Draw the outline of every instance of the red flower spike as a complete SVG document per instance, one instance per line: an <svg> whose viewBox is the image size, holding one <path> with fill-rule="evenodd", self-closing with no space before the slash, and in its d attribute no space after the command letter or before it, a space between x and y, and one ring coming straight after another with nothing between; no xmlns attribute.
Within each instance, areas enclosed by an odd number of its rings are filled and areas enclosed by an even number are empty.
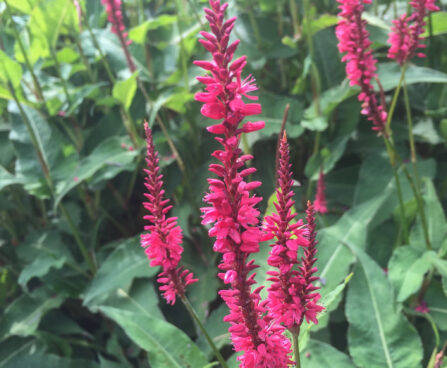
<svg viewBox="0 0 447 368"><path fill-rule="evenodd" d="M150 221L151 225L145 226L145 230L151 231L141 235L141 245L145 250L151 266L162 266L162 271L158 276L158 282L161 284L160 289L163 293L164 297L169 304L174 305L177 296L181 298L184 297L186 286L198 281L189 270L178 267L183 249L181 245L182 239L182 230L177 224L177 217L167 217L167 212L173 207L169 205L169 199L164 199L163 176L160 172L158 155L154 147L152 133L147 123L144 126L146 135L147 157L146 156L147 169L144 170L147 175L145 181L145 185L149 193L144 194L148 201L143 203L144 207L151 214L144 216L144 219Z"/></svg>
<svg viewBox="0 0 447 368"><path fill-rule="evenodd" d="M261 184L246 181L249 174L254 172L254 168L244 169L245 163L251 156L242 154L239 144L241 134L261 129L263 122L241 124L246 116L261 113L260 104L248 104L243 101L243 97L253 100L257 97L247 95L257 89L254 78L250 76L244 79L241 76L246 60L245 56L232 62L233 55L238 45L238 40L228 46L228 41L236 18L224 21L224 12L228 4L221 5L219 0L210 0L210 9L205 10L206 18L210 24L211 33L201 32L206 41L203 45L212 55L212 61L196 61L194 64L210 72L209 76L197 78L205 87L206 92L201 92L196 95L196 100L204 103L201 110L203 115L222 122L207 129L212 133L220 136L215 138L222 146L222 150L217 150L212 154L220 163L210 165L209 170L219 178L209 180L209 190L204 199L210 206L202 208L204 224L212 224L208 234L215 239L213 250L223 254L219 276L230 289L218 292L229 307L230 313L223 319L231 324L229 330L235 350L244 353L238 359L242 368L282 368L290 364L290 342L281 334L285 329L270 317L259 295L261 288L251 289L255 283L253 270L258 267L253 261L248 261L248 257L259 250L259 244L264 235L259 226L259 212L256 206L261 199L250 192Z"/></svg>
<svg viewBox="0 0 447 368"><path fill-rule="evenodd" d="M366 21L362 19L365 4L370 4L372 0L336 0L341 4L339 7L342 11L338 14L341 18L336 28L336 35L339 41L338 47L340 53L347 53L342 57L342 61L346 63L346 73L351 86L358 85L361 89L358 99L362 102L362 108L361 113L366 116L373 124L373 130L384 133L387 119L387 114L385 108L378 101L375 95L371 82L376 76L376 65L377 61L374 57L370 48L371 44L368 31L366 29Z"/></svg>
<svg viewBox="0 0 447 368"><path fill-rule="evenodd" d="M296 268L298 264L298 252L301 247L308 248L307 230L301 219L296 222L296 213L292 212L294 204L292 187L293 183L291 167L289 160L289 147L287 141L285 132L280 142L276 192L277 200L274 204L277 212L264 218L264 230L276 239L272 247L268 260L269 265L278 269L269 273L272 284L268 290L268 305L270 314L288 329L294 331L298 331L303 319L304 312L303 293L305 285L300 273Z"/></svg>
<svg viewBox="0 0 447 368"><path fill-rule="evenodd" d="M122 9L122 5L121 0L101 0L101 2L105 7L108 21L112 24L112 32L117 35L119 39L124 52L129 69L133 74L136 70L136 67L134 63L128 48L132 41L127 39L128 34L125 30L125 27L123 21Z"/></svg>
<svg viewBox="0 0 447 368"><path fill-rule="evenodd" d="M317 268L313 266L317 259L316 254L317 250L315 215L314 209L310 201L307 202L306 218L308 233L308 239L309 243L308 247L304 249L304 255L301 259L301 265L298 269L303 280L303 299L304 316L308 323L311 321L316 324L318 323L316 316L320 312L325 308L317 304L321 294L314 291L320 289L312 284L319 278L313 275L317 272Z"/></svg>
<svg viewBox="0 0 447 368"><path fill-rule="evenodd" d="M404 14L399 18L393 21L393 26L390 33L388 41L391 45L391 46L388 52L388 57L397 61L401 65L415 56L422 57L426 56L422 53L417 53L417 49L421 49L425 48L425 45L421 43L421 36L424 32L426 23L424 19L430 11L438 11L439 9L435 4L435 0L414 0L409 3L414 9L410 16Z"/></svg>
<svg viewBox="0 0 447 368"><path fill-rule="evenodd" d="M328 212L327 205L325 194L325 193L324 173L320 170L319 178L317 184L317 186L316 197L313 205L316 212L323 214Z"/></svg>

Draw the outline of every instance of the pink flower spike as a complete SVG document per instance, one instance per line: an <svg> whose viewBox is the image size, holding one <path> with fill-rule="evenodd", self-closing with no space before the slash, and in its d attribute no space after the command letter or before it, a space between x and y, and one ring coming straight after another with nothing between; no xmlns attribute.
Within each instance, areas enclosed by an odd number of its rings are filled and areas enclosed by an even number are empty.
<svg viewBox="0 0 447 368"><path fill-rule="evenodd" d="M361 92L358 97L362 104L362 108L361 113L366 116L373 124L373 130L386 135L385 131L387 116L386 109L378 101L375 95L371 82L376 76L376 65L377 61L374 57L370 48L371 44L368 31L366 29L366 21L362 19L362 14L364 10L364 5L372 2L367 0L336 0L341 4L339 7L340 11L339 15L341 18L336 28L336 35L339 41L338 47L340 53L345 53L341 60L346 63L346 73L351 86L357 85L361 88Z"/></svg>
<svg viewBox="0 0 447 368"><path fill-rule="evenodd" d="M438 11L439 9L435 4L435 0L414 0L409 3L414 9L410 16L404 14L399 18L392 21L393 25L388 40L391 46L388 52L388 57L396 60L401 66L403 64L415 56L421 57L425 57L425 54L416 50L425 48L425 45L421 43L421 35L425 32L425 28L426 23L424 19L430 11Z"/></svg>
<svg viewBox="0 0 447 368"><path fill-rule="evenodd" d="M145 185L148 191L145 195L149 201L143 203L144 207L151 214L144 217L152 223L144 227L151 232L141 234L141 246L145 248L145 252L150 261L150 266L162 266L162 271L158 276L158 281L161 285L160 288L166 301L173 306L177 296L181 298L185 297L185 292L186 286L198 281L189 270L178 267L183 249L181 245L182 239L182 231L175 217L167 217L167 213L171 207L168 200L163 197L164 192L162 180L163 176L160 172L158 154L155 150L153 142L152 133L146 121L144 125L146 135L147 157L146 156L147 169L145 169L146 177Z"/></svg>
<svg viewBox="0 0 447 368"><path fill-rule="evenodd" d="M201 42L205 49L212 52L212 61L197 61L193 63L211 73L207 76L198 78L205 86L206 92L199 92L195 99L203 103L201 111L204 116L220 122L208 128L209 132L218 135L216 139L223 147L212 154L220 163L212 163L208 169L218 177L209 180L209 191L203 199L209 206L202 208L203 224L210 225L209 235L215 239L213 249L222 254L222 260L218 267L222 272L218 275L230 289L218 292L229 307L229 314L223 320L230 323L229 330L235 351L244 353L238 357L241 368L283 368L292 363L290 359L291 348L289 340L283 336L284 327L272 319L259 295L260 288L252 289L256 282L253 270L259 266L248 260L251 255L259 250L260 242L265 236L259 227L259 211L256 207L261 199L250 192L261 184L257 182L248 182L248 178L255 168L245 169L245 162L253 157L243 154L239 147L240 137L243 132L247 133L264 128L264 122L247 122L241 126L246 116L260 114L261 105L243 102L243 98L256 99L248 94L257 89L254 79L250 77L243 79L242 75L246 60L244 56L232 62L238 40L227 46L236 18L224 22L224 13L228 4L221 5L220 0L210 0L210 9L205 9L206 18L210 24L211 33L201 32L206 42Z"/></svg>
<svg viewBox="0 0 447 368"><path fill-rule="evenodd" d="M105 7L106 12L108 21L112 24L112 32L116 34L118 37L124 52L127 64L131 73L133 73L136 71L136 67L134 63L131 55L129 51L128 47L132 41L127 39L128 34L125 31L125 27L123 21L122 9L122 5L121 0L101 0L101 2Z"/></svg>
<svg viewBox="0 0 447 368"><path fill-rule="evenodd" d="M295 268L298 264L298 251L300 247L307 248L309 244L306 234L307 230L301 219L296 222L296 213L292 212L295 201L292 199L294 194L292 190L293 181L289 156L289 147L287 141L285 132L279 147L279 157L277 177L276 202L273 202L278 212L264 218L264 230L275 238L275 242L272 246L268 260L269 265L278 269L273 273L269 274L273 276L269 280L273 282L268 290L268 308L273 318L293 332L298 332L304 316L305 308L303 282L300 272Z"/></svg>
<svg viewBox="0 0 447 368"><path fill-rule="evenodd" d="M304 255L301 259L300 274L303 280L303 301L304 315L308 323L311 321L316 324L318 323L316 315L324 309L318 302L320 298L320 294L314 291L320 289L312 284L318 278L313 275L317 272L317 268L314 265L317 259L315 256L317 251L316 247L317 243L316 238L316 234L315 213L312 205L310 201L307 202L306 218L308 234L308 239L309 243L308 247L304 249Z"/></svg>
<svg viewBox="0 0 447 368"><path fill-rule="evenodd" d="M327 207L327 203L325 195L325 191L324 174L321 170L320 172L319 177L317 184L317 188L316 197L313 205L316 212L323 214L327 213L328 211Z"/></svg>

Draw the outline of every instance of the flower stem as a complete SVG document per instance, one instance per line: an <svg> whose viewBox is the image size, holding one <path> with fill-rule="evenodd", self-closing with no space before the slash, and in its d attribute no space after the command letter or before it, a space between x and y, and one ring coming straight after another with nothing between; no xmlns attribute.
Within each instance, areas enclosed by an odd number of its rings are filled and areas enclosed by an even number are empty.
<svg viewBox="0 0 447 368"><path fill-rule="evenodd" d="M386 121L385 133L388 137L391 134L390 127L395 108L397 103L397 99L399 95L401 87L404 82L405 74L407 66L406 62L402 68L400 78L394 94L392 100L391 105L388 111L387 122Z"/></svg>
<svg viewBox="0 0 447 368"><path fill-rule="evenodd" d="M195 310L191 304L186 296L182 296L181 299L186 308L191 316L197 324L199 328L205 337L207 341L212 349L216 357L220 363L222 367L223 368L228 368L227 364L207 332L204 326L201 322Z"/></svg>
<svg viewBox="0 0 447 368"><path fill-rule="evenodd" d="M301 368L300 356L299 345L299 333L292 333L294 358L295 360L295 367L297 368Z"/></svg>

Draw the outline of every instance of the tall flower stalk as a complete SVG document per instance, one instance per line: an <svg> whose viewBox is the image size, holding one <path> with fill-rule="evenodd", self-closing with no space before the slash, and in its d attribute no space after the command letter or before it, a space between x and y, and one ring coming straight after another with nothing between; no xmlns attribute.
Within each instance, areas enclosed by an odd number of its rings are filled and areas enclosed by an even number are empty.
<svg viewBox="0 0 447 368"><path fill-rule="evenodd" d="M210 0L210 9L205 9L205 16L210 25L211 32L199 32L204 38L199 41L212 55L212 61L195 61L194 64L212 73L197 80L206 85L206 92L197 93L195 99L204 103L201 109L202 115L222 122L207 128L210 132L217 135L216 139L223 147L212 154L220 163L210 165L210 171L219 177L208 179L210 187L204 199L210 206L203 208L203 224L212 224L208 234L215 239L213 249L223 255L219 268L222 272L218 275L230 288L218 292L230 308L230 314L223 319L231 324L229 329L235 351L244 353L238 357L241 368L284 368L289 364L290 342L282 334L284 328L271 318L267 312L265 302L261 302L260 293L261 287L251 290L255 283L253 270L258 267L248 257L259 250L259 243L264 235L259 226L259 212L255 206L262 199L249 192L261 185L261 182L248 182L248 176L257 170L243 167L246 161L252 159L251 155L243 155L239 146L241 135L264 128L264 122L246 122L241 125L246 116L260 114L262 105L255 103L244 103L242 96L252 100L258 99L248 94L257 89L254 78L250 76L242 79L242 72L246 62L245 56L232 61L239 39L229 45L229 40L236 18L224 21L224 14L228 4L220 4L220 0Z"/></svg>
<svg viewBox="0 0 447 368"><path fill-rule="evenodd" d="M317 304L321 295L315 292L318 288L312 284L318 279L313 274L318 270L314 267L316 251L316 237L314 211L309 200L307 211L307 226L303 224L302 220L296 220L296 213L292 212L294 204L292 187L293 181L286 133L281 140L279 151L280 153L276 194L278 200L273 203L277 211L265 218L264 229L270 236L275 238L275 242L272 246L268 260L268 264L278 270L268 272L272 284L268 290L268 303L269 311L275 320L285 326L292 333L295 362L297 367L300 367L300 362L298 340L301 325L304 319L308 322L318 323L316 315L325 308ZM298 256L299 249L304 248L304 254L300 262Z"/></svg>
<svg viewBox="0 0 447 368"><path fill-rule="evenodd" d="M123 21L122 9L122 5L121 0L101 0L101 2L105 7L108 19L112 26L112 32L116 34L118 37L124 53L130 72L133 73L136 71L136 67L134 63L131 55L128 48L132 41L127 38L128 34L125 30L125 27Z"/></svg>
<svg viewBox="0 0 447 368"><path fill-rule="evenodd" d="M164 199L163 176L160 172L158 155L154 147L152 133L146 122L144 125L146 137L147 158L146 156L147 169L144 170L146 174L145 185L149 193L144 194L148 201L143 204L149 215L145 215L144 219L149 221L151 225L146 225L144 229L150 233L141 234L141 246L145 248L145 252L150 261L150 266L162 266L162 271L158 276L158 282L161 284L160 289L163 293L164 297L169 304L173 305L176 301L176 297L184 298L185 294L186 286L198 281L189 270L183 268L178 266L183 250L181 245L182 241L182 230L177 223L177 217L168 217L167 214L172 207L169 203L169 199Z"/></svg>
<svg viewBox="0 0 447 368"><path fill-rule="evenodd" d="M382 103L378 101L371 82L376 76L376 65L377 61L372 54L371 43L369 39L369 34L366 28L366 21L362 19L365 4L370 4L372 0L337 0L340 4L340 11L339 15L342 19L339 22L336 28L336 35L339 41L338 47L340 53L345 53L341 60L346 63L346 73L351 86L358 85L361 89L358 99L362 102L362 108L361 113L366 116L374 124L372 129L387 136L389 135L386 124L387 120L387 115L385 107Z"/></svg>

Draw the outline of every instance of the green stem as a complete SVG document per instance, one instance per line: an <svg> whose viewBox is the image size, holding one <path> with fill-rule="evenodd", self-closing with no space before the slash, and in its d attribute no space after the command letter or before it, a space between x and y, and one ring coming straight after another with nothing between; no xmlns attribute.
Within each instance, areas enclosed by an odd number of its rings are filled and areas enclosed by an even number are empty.
<svg viewBox="0 0 447 368"><path fill-rule="evenodd" d="M431 250L432 249L429 237L427 222L426 220L422 195L418 189L411 175L403 162L402 158L398 154L393 144L390 140L385 138L386 143L388 148L392 151L393 157L397 159L402 167L404 173L416 198L417 203L418 211L420 215L423 229L424 237L426 243L427 249Z"/></svg>
<svg viewBox="0 0 447 368"><path fill-rule="evenodd" d="M10 18L12 27L11 28L14 34L15 39L17 42L24 58L25 63L29 72L31 74L38 98L45 103L45 100L43 94L42 89L32 66L30 62L24 46L22 42L21 38L17 30L10 10L9 5L7 0L5 0L6 9Z"/></svg>
<svg viewBox="0 0 447 368"><path fill-rule="evenodd" d="M404 81L403 85L404 97L407 119L409 134L409 138L411 154L411 159L412 163L416 163L416 153L414 141L413 128L411 112L407 88L405 81Z"/></svg>
<svg viewBox="0 0 447 368"><path fill-rule="evenodd" d="M93 75L92 70L88 61L85 55L82 45L77 38L76 38L75 42L77 46L83 63L86 68L86 71L89 78L92 83L95 83L95 79Z"/></svg>
<svg viewBox="0 0 447 368"><path fill-rule="evenodd" d="M103 64L107 74L112 84L116 83L115 82L115 78L112 71L110 66L106 58L106 57L102 51L96 38L92 30L88 21L88 19L84 19L84 24L85 24L95 47L98 51L100 55L101 60Z"/></svg>
<svg viewBox="0 0 447 368"><path fill-rule="evenodd" d="M299 20L298 9L295 0L289 0L289 6L292 19L293 29L294 33L294 37L296 37L300 32L299 24Z"/></svg>
<svg viewBox="0 0 447 368"><path fill-rule="evenodd" d="M402 194L401 185L397 169L395 163L395 155L393 152L390 141L384 137L385 144L387 149L387 151L393 172L394 177L396 184L396 188L398 196L400 212L404 242L406 244L408 244L408 231L405 210L404 203Z"/></svg>
<svg viewBox="0 0 447 368"><path fill-rule="evenodd" d="M72 232L78 246L81 252L93 275L96 273L96 266L93 259L87 250L87 249L84 243L81 238L77 228L72 219L69 213L66 209L62 203L59 203L59 207L69 226Z"/></svg>
<svg viewBox="0 0 447 368"><path fill-rule="evenodd" d="M252 27L253 33L255 37L256 43L258 49L261 49L261 38L258 26L255 19L254 14L254 5L252 0L249 0L249 5L250 9L248 12L249 21Z"/></svg>
<svg viewBox="0 0 447 368"><path fill-rule="evenodd" d="M386 123L385 130L385 134L389 136L391 133L391 129L390 127L395 108L397 103L397 99L399 95L401 87L404 82L405 74L407 66L406 62L402 68L400 78L394 94L392 100L391 105L388 111L387 121Z"/></svg>
<svg viewBox="0 0 447 368"><path fill-rule="evenodd" d="M223 368L228 368L228 367L224 359L217 348L201 322L196 312L186 296L183 296L181 299L183 303L193 319L194 319L213 351L216 357L220 363L222 367Z"/></svg>
<svg viewBox="0 0 447 368"><path fill-rule="evenodd" d="M56 54L53 48L50 45L50 53L54 61L55 65L56 73L62 84L62 86L69 108L71 107L71 100L66 83L66 82L62 76L61 71L61 67Z"/></svg>
<svg viewBox="0 0 447 368"><path fill-rule="evenodd" d="M292 333L293 344L293 348L295 363L295 367L297 368L301 368L300 356L299 345L299 334L297 333Z"/></svg>

